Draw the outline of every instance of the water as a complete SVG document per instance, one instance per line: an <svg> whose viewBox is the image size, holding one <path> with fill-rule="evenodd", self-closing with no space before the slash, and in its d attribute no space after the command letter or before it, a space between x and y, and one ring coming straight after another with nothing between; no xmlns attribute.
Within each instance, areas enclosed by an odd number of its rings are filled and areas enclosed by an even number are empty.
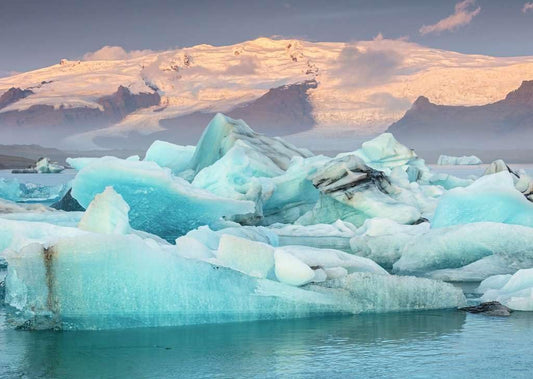
<svg viewBox="0 0 533 379"><path fill-rule="evenodd" d="M146 377L158 378L177 377L191 378L232 377L361 377L378 378L389 377L478 378L501 377L510 378L531 377L530 369L533 365L531 342L533 338L533 314L516 312L510 318L497 318L454 311L429 311L423 312L242 323L165 328L75 332L34 332L9 330L0 330L0 373L5 377L101 378Z"/></svg>

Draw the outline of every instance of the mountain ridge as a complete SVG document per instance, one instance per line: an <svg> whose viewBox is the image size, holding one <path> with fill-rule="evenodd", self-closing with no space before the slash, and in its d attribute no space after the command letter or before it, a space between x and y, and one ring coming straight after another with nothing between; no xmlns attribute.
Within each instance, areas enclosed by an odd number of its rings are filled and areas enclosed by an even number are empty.
<svg viewBox="0 0 533 379"><path fill-rule="evenodd" d="M9 123L12 129L4 133L8 143L30 142L51 144L62 143L68 146L75 140L79 148L95 148L97 139L126 137L133 132L146 137L171 127L171 120L189 118L194 114L232 113L257 101L264 106L256 112L275 116L290 114L284 101L271 101L266 109L266 99L258 101L272 90L311 81L316 82L316 86L305 91L306 100L299 108L309 110L299 113L300 119L279 117L276 125L270 125L259 116L252 120L251 111L245 115L252 126L268 133L286 134L293 131L283 125L290 119L301 125L312 125L312 129L352 131L356 133L379 133L401 118L420 94L433 101L458 106L481 105L499 100L525 78L533 77L533 57L494 57L464 54L429 48L408 41L381 39L345 43L262 38L227 46L201 45L159 52L150 52L122 60L75 61L62 60L56 65L0 79L0 94L7 92L11 87L34 92L0 108L0 131ZM107 112L100 99L111 96L123 87L134 96L145 93L159 96L159 101L154 101L126 112L124 108L115 109L116 113L103 117L100 113ZM41 127L50 118L61 125L48 125L48 132L19 133L17 126L33 124ZM391 65L377 69L372 62L388 56ZM81 128L79 124L87 124L89 128ZM73 127L69 129L68 124L71 119Z"/></svg>

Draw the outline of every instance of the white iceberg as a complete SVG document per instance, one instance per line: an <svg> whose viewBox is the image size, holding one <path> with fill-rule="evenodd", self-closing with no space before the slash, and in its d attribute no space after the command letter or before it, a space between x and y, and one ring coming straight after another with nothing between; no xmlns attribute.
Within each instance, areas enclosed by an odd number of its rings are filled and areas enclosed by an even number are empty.
<svg viewBox="0 0 533 379"><path fill-rule="evenodd" d="M62 172L65 168L64 166L60 165L56 162L51 162L48 158L44 157L39 159L36 163L35 168L36 169L38 173L58 173Z"/></svg>
<svg viewBox="0 0 533 379"><path fill-rule="evenodd" d="M484 163L479 158L473 155L469 156L460 156L460 157L445 155L440 155L437 162L438 165L478 165Z"/></svg>
<svg viewBox="0 0 533 379"><path fill-rule="evenodd" d="M533 311L533 268L519 270L513 275L498 276L488 278L480 284L478 291L483 291L481 301L497 301L511 309L522 311Z"/></svg>

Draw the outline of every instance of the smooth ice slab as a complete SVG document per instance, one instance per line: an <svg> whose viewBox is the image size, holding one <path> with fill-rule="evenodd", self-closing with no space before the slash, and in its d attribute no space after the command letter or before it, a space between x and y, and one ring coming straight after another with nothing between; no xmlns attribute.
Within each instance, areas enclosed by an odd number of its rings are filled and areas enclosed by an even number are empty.
<svg viewBox="0 0 533 379"><path fill-rule="evenodd" d="M217 252L217 258L223 265L244 273L254 277L262 278L266 278L272 270L274 266L274 247L261 242L257 242L227 234L220 237L219 246Z"/></svg>
<svg viewBox="0 0 533 379"><path fill-rule="evenodd" d="M106 187L111 186L126 202L130 207L129 217L131 226L136 229L158 235L170 241L201 225L209 224L225 216L229 217L239 214L253 213L255 209L254 203L250 202L223 198L193 186L182 178L173 176L168 168L161 168L155 162L133 161L124 160L112 157L105 157L96 160L83 167L76 176L72 184L72 195L83 207L87 207L96 195L104 191Z"/></svg>

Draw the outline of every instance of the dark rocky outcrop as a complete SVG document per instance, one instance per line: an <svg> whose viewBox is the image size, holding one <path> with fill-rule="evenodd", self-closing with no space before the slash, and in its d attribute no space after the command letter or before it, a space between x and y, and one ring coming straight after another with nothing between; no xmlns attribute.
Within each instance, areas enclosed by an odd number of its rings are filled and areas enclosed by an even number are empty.
<svg viewBox="0 0 533 379"><path fill-rule="evenodd" d="M0 96L0 109L4 108L9 105L14 103L19 100L25 98L34 93L33 91L27 89L23 90L19 88L12 87L10 89Z"/></svg>
<svg viewBox="0 0 533 379"><path fill-rule="evenodd" d="M481 313L489 316L506 317L511 315L512 311L511 309L507 307L496 301L490 301L492 302L487 302L474 306L465 307L458 309L460 310L476 314Z"/></svg>
<svg viewBox="0 0 533 379"><path fill-rule="evenodd" d="M414 148L426 158L434 160L431 150L452 155L474 154L483 160L489 161L499 158L503 158L510 161L520 161L515 151L523 149L530 159L533 150L531 143L533 136L533 80L524 82L517 90L511 92L501 101L481 106L454 106L438 105L430 102L427 98L422 96L417 99L406 113L404 117L389 127L388 131L394 134L401 142ZM489 155L486 151L493 151Z"/></svg>
<svg viewBox="0 0 533 379"><path fill-rule="evenodd" d="M69 211L85 211L85 208L84 208L79 204L77 200L72 197L71 193L71 189L69 189L65 195L58 201L49 206L51 207L58 210Z"/></svg>
<svg viewBox="0 0 533 379"><path fill-rule="evenodd" d="M34 160L22 157L6 155L0 154L0 169L26 169L31 166L34 162Z"/></svg>
<svg viewBox="0 0 533 379"><path fill-rule="evenodd" d="M123 86L120 86L114 94L100 98L97 102L104 107L103 113L105 118L114 121L119 121L131 113L139 109L157 105L160 103L160 96L157 92L151 93L146 93L132 94L129 89Z"/></svg>
<svg viewBox="0 0 533 379"><path fill-rule="evenodd" d="M223 113L234 119L243 119L258 132L270 136L283 136L311 129L315 124L312 105L309 99L309 91L319 86L315 80L283 86L268 90L264 95L253 101L239 105ZM181 144L195 144L200 137L205 127L217 112L197 112L171 119L162 120L159 124L167 130L150 135L150 141L146 141L146 136L130 135L127 143L132 143L136 146L144 148L155 139L171 141ZM110 147L123 144L123 139L102 138L94 140L100 145Z"/></svg>
<svg viewBox="0 0 533 379"><path fill-rule="evenodd" d="M103 109L86 107L79 107L71 108L62 106L56 107L44 104L33 105L24 110L16 110L0 113L0 126L9 134L26 127L31 128L32 133L47 133L67 135L77 133L81 131L95 129L113 124L121 120L129 114L139 109L160 104L160 96L157 92L133 94L128 88L120 86L115 93L99 98L96 102L101 105ZM11 89L1 97L12 103L18 99L25 97L34 92L30 90Z"/></svg>

